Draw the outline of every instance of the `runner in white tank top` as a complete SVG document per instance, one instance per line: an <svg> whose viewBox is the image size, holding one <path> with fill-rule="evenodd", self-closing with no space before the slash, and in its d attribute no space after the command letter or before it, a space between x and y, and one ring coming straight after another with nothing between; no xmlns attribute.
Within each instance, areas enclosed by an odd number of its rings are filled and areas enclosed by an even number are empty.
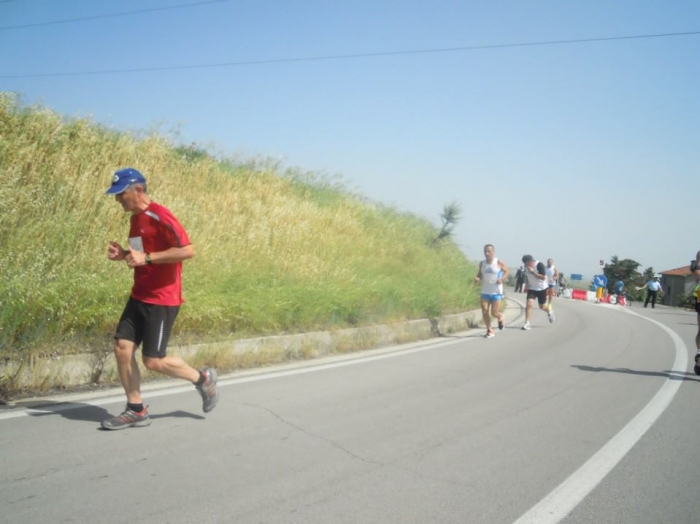
<svg viewBox="0 0 700 524"><path fill-rule="evenodd" d="M543 263L537 261L530 255L524 255L521 260L525 266L525 270L528 283L526 314L526 321L522 328L524 330L530 330L530 318L535 299L537 299L540 308L548 314L549 322L553 323L555 319L551 304L547 304L548 283L547 282L546 269Z"/></svg>
<svg viewBox="0 0 700 524"><path fill-rule="evenodd" d="M551 306L552 300L556 293L556 285L559 279L559 273L557 269L554 265L553 261L550 257L547 262L547 267L545 268L545 272L547 277L548 289L548 302Z"/></svg>
<svg viewBox="0 0 700 524"><path fill-rule="evenodd" d="M486 338L491 338L496 335L491 327L491 317L497 317L499 330L502 330L504 326L504 315L500 311L500 304L503 297L503 282L510 274L508 267L504 262L494 257L495 250L492 244L487 244L484 248L485 261L480 262L478 273L475 278L475 282L481 282L481 303L482 315L487 331L485 335Z"/></svg>

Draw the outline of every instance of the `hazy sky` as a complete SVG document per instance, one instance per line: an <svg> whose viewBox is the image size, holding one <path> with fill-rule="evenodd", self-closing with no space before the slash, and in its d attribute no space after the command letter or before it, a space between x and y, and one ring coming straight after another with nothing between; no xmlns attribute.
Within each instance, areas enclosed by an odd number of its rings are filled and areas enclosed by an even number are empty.
<svg viewBox="0 0 700 524"><path fill-rule="evenodd" d="M288 167L341 175L347 187L375 200L428 218L438 226L443 205L456 200L464 212L456 231L456 241L471 259L481 259L484 243L494 243L498 255L515 267L526 252L540 259L553 258L562 272L593 275L601 258L631 258L658 271L684 266L700 248L698 209L700 193L700 2L696 0L534 0L530 1L362 0L217 0L0 0L0 91L17 91L26 103L41 103L66 116L88 116L99 123L122 130L178 129L181 139L230 156L276 158Z"/></svg>

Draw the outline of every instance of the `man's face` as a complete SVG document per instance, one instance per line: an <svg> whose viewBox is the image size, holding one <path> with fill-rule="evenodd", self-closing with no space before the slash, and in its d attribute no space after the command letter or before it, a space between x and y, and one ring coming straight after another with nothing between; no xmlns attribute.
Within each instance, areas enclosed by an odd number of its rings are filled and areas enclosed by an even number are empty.
<svg viewBox="0 0 700 524"><path fill-rule="evenodd" d="M492 246L488 246L484 248L484 254L486 259L491 261L494 255L494 249Z"/></svg>
<svg viewBox="0 0 700 524"><path fill-rule="evenodd" d="M128 188L120 193L115 195L116 201L120 203L125 211L132 212L137 209L137 205L139 200L139 190L136 188Z"/></svg>
<svg viewBox="0 0 700 524"><path fill-rule="evenodd" d="M549 259L547 263L548 265L548 267L552 267L553 265L553 260L551 259Z"/></svg>
<svg viewBox="0 0 700 524"><path fill-rule="evenodd" d="M526 264L526 268L533 269L535 265L535 261L533 259Z"/></svg>

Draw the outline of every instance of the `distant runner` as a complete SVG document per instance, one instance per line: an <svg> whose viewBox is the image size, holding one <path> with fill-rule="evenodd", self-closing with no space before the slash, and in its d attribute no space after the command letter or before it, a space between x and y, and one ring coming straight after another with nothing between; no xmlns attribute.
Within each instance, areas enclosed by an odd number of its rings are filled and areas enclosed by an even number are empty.
<svg viewBox="0 0 700 524"><path fill-rule="evenodd" d="M548 302L551 307L552 300L556 293L556 286L559 279L559 273L556 267L554 266L553 259L549 258L546 266L545 271L547 277L548 291Z"/></svg>
<svg viewBox="0 0 700 524"><path fill-rule="evenodd" d="M551 304L547 304L547 298L548 286L545 267L543 263L537 261L530 255L524 255L521 260L525 266L525 271L528 284L526 315L526 321L522 328L524 330L531 330L530 320L532 308L534 304L536 298L540 308L548 314L549 322L553 323L555 319Z"/></svg>
<svg viewBox="0 0 700 524"><path fill-rule="evenodd" d="M491 326L491 317L497 317L499 330L502 330L504 326L504 314L500 312L500 306L503 296L503 281L508 278L510 273L506 264L502 261L494 257L495 250L493 245L489 244L484 246L485 259L480 263L478 272L474 280L477 283L481 281L481 307L483 320L487 330L484 338L493 338L495 334Z"/></svg>

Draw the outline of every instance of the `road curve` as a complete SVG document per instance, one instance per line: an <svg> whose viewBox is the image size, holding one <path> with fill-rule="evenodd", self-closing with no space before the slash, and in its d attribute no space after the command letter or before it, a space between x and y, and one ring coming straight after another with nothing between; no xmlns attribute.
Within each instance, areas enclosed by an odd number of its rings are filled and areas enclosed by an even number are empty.
<svg viewBox="0 0 700 524"><path fill-rule="evenodd" d="M698 522L695 489L700 475L695 450L700 423L695 416L698 378L688 368L697 328L695 314L663 307L626 309L561 299L555 301L556 322L550 325L544 312L534 311L531 331L521 331L523 295L511 295L507 328L486 340L481 329L427 342L229 375L221 381L221 400L216 410L205 416L194 388L182 385L152 388L145 392L153 420L151 427L112 432L99 431L99 420L124 408L121 395L56 397L31 408L19 405L0 410L0 505L7 522L282 523L505 523Z"/></svg>

